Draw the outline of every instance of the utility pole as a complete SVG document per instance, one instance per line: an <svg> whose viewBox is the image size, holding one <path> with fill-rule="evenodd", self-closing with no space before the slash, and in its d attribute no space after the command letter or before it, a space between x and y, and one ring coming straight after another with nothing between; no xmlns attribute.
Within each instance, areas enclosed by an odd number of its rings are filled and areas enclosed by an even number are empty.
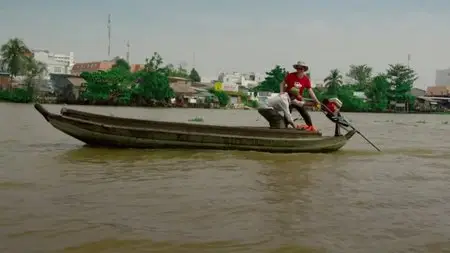
<svg viewBox="0 0 450 253"><path fill-rule="evenodd" d="M410 68L411 55L409 52L408 54L407 67ZM409 106L410 108L409 101L406 101L406 105L405 106L406 112L409 112Z"/></svg>
<svg viewBox="0 0 450 253"><path fill-rule="evenodd" d="M127 47L126 60L129 64L130 62L130 43L128 40L126 45Z"/></svg>
<svg viewBox="0 0 450 253"><path fill-rule="evenodd" d="M108 57L110 57L111 51L111 14L108 14L108 26L107 24L108 32Z"/></svg>

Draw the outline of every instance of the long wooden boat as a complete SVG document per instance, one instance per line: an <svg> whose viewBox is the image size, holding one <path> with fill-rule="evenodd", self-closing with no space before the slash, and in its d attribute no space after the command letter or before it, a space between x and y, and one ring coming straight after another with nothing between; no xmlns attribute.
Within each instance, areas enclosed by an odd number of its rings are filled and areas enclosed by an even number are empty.
<svg viewBox="0 0 450 253"><path fill-rule="evenodd" d="M285 153L308 152L331 152L339 150L356 132L351 131L342 136L324 136L320 133L315 133L294 129L271 129L267 127L239 127L208 125L191 123L180 123L123 118L90 113L63 108L60 114L51 113L39 104L35 104L35 109L55 128L72 137L92 146L98 146L124 148L161 148L194 149L239 150Z"/></svg>

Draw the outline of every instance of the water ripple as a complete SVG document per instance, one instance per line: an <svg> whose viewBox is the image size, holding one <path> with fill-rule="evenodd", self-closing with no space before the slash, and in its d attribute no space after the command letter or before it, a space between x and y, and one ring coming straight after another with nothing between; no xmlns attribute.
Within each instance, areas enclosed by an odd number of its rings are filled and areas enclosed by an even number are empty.
<svg viewBox="0 0 450 253"><path fill-rule="evenodd" d="M445 252L449 250L450 228L450 173L449 124L443 124L443 116L431 115L396 115L348 114L354 124L374 142L382 148L383 152L374 151L362 138L355 137L339 152L332 154L274 154L254 152L199 150L126 150L86 147L81 143L53 129L28 107L0 107L0 112L7 113L5 108L23 116L0 122L0 127L11 130L0 138L0 252L220 252L412 252ZM134 113L137 118L153 117L163 120L179 120L190 113L217 120L218 124L262 124L254 122L254 111L154 110L130 108L108 108L88 107L93 111L97 110L124 116ZM321 115L313 113L314 121L327 133L333 133L333 128Z"/></svg>

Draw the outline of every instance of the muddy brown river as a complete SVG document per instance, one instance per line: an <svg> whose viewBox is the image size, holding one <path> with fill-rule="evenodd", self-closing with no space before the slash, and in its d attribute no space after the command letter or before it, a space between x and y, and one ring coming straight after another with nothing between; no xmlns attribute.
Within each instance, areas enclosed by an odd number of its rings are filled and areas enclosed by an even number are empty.
<svg viewBox="0 0 450 253"><path fill-rule="evenodd" d="M380 154L357 135L340 151L332 154L274 154L236 151L126 150L89 148L53 128L29 105L0 103L0 253L35 253L63 252L67 253L204 252L218 253L225 252L334 252L345 253L368 252L450 252L450 115L344 114L364 133L384 151ZM204 124L245 125L264 125L256 111L184 109L150 109L142 108L69 106L72 108L118 116L185 122L197 116L204 117ZM332 134L333 128L321 113L312 113L313 121L325 134ZM58 112L61 106L49 105L51 111Z"/></svg>

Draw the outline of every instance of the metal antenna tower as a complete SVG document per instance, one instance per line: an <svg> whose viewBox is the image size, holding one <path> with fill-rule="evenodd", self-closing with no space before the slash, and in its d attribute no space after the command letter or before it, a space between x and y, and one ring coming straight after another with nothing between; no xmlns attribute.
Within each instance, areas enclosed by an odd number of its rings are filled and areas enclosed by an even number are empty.
<svg viewBox="0 0 450 253"><path fill-rule="evenodd" d="M130 62L130 43L128 40L126 45L127 47L126 60L129 64Z"/></svg>
<svg viewBox="0 0 450 253"><path fill-rule="evenodd" d="M107 24L108 30L108 57L110 57L111 53L111 14L108 14L108 26Z"/></svg>

